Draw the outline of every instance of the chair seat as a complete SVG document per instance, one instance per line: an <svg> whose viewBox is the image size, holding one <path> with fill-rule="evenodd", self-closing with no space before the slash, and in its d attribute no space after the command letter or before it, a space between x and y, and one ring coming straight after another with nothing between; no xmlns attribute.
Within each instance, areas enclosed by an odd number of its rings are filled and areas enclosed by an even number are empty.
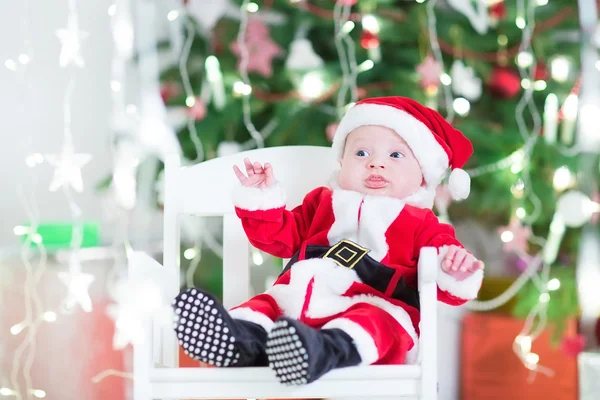
<svg viewBox="0 0 600 400"><path fill-rule="evenodd" d="M400 366L365 366L345 368L332 371L310 385L288 387L279 383L270 369L265 367L237 368L155 368L150 371L150 380L155 398L208 398L212 399L251 398L317 398L340 397L374 398L378 396L393 396L397 398L412 398L419 395L420 387L421 367L414 365L404 365Z"/></svg>

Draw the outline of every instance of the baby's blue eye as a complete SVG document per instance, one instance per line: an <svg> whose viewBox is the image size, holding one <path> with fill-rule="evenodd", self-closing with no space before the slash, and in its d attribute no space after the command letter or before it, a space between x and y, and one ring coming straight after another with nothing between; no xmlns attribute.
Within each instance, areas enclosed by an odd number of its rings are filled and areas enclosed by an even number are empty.
<svg viewBox="0 0 600 400"><path fill-rule="evenodd" d="M395 158L402 158L405 156L402 153L398 152L394 152L390 154L390 157Z"/></svg>
<svg viewBox="0 0 600 400"><path fill-rule="evenodd" d="M368 155L368 153L367 152L363 150L360 150L356 152L356 155L360 157L363 157Z"/></svg>

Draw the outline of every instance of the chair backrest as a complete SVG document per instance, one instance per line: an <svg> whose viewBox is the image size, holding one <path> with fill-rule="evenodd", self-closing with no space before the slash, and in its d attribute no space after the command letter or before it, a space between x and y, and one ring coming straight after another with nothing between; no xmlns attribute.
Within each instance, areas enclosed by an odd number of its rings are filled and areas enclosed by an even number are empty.
<svg viewBox="0 0 600 400"><path fill-rule="evenodd" d="M337 165L333 151L330 147L314 146L285 146L251 150L214 159L187 167L182 167L178 155L168 156L165 163L164 244L163 262L166 267L175 268L179 274L180 234L179 215L223 216L223 302L226 307L231 307L249 299L249 244L238 217L235 215L232 200L232 191L239 182L232 169L233 165L238 165L244 172L244 158L263 163L268 162L272 164L275 177L286 190L287 207L290 208L300 204L303 198L310 190L327 184ZM165 349L169 339L163 339L166 333L162 332L160 343L155 341L155 353L162 353L161 362L171 365L172 349Z"/></svg>

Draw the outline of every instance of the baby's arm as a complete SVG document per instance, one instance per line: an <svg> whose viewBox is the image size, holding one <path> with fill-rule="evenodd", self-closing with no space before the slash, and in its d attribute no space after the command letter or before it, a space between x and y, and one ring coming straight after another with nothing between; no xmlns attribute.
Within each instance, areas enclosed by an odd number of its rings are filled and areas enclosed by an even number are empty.
<svg viewBox="0 0 600 400"><path fill-rule="evenodd" d="M437 275L438 293L438 300L451 305L460 305L472 299L476 298L482 282L484 264L463 247L456 237L451 225L440 223L432 212L428 211L421 230L416 237L415 245L417 254L422 247L430 246L438 249L440 268Z"/></svg>
<svg viewBox="0 0 600 400"><path fill-rule="evenodd" d="M322 190L316 189L308 194L301 205L291 210L286 210L285 195L283 189L275 179L272 166L267 162L263 167L259 162L251 163L249 159L244 159L247 176L235 165L234 171L239 180L241 185L235 189L233 199L236 213L241 220L244 229L251 244L259 249L277 257L290 258L299 250L310 226Z"/></svg>

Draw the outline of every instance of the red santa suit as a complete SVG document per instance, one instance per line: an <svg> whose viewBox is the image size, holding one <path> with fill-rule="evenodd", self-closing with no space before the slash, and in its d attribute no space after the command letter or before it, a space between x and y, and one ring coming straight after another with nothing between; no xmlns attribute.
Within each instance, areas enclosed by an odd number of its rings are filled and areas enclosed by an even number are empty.
<svg viewBox="0 0 600 400"><path fill-rule="evenodd" d="M462 133L454 128L438 113L411 99L395 96L361 100L347 111L337 128L332 146L339 160L343 156L346 138L353 130L366 125L384 126L399 134L411 149L421 168L424 181L423 187L406 199L372 196L340 189L317 188L307 195L301 205L291 210L285 209L285 197L278 185L265 189L240 187L234 199L236 210L250 241L256 248L283 258L295 257L270 289L231 310L231 316L260 324L268 331L274 320L283 314L317 328L340 328L352 338L363 364L391 364L416 362L418 352L419 316L418 303L413 302L417 292L417 267L420 250L427 245L437 248L441 260L450 244L460 246L451 226L439 222L431 210L435 191L448 169L452 169L447 183L454 199L464 199L469 195L470 181L468 174L462 168L472 153L472 144ZM480 270L461 281L439 268L437 282L439 300L449 304L458 305L476 297L484 273ZM347 240L361 247L346 251L346 257L369 250L365 258L378 272L374 277L369 268L344 267L339 261L326 257L304 257L315 247L335 247L341 240Z"/></svg>
<svg viewBox="0 0 600 400"><path fill-rule="evenodd" d="M412 304L393 298L393 293L401 281L406 291L417 293L417 265L420 249L426 246L438 247L440 260L446 254L445 246L460 245L451 226L439 222L431 210L410 205L404 200L386 197L365 195L357 192L323 187L315 189L307 195L301 205L291 210L286 210L284 196L279 185L265 190L240 187L235 197L236 212L252 245L261 250L282 258L294 258L294 263L281 274L272 287L265 292L230 310L230 315L234 318L254 322L269 330L274 320L283 315L295 318L314 328L339 328L352 337L364 364L387 364L412 363L417 360L419 323L418 304ZM368 250L368 257L388 267L392 273L384 278L386 285L376 288L363 282L354 269L345 267L330 258L306 258L302 255L313 246L333 246L342 240L349 240ZM483 275L481 270L461 282L440 269L438 273L438 300L453 305L459 305L477 296Z"/></svg>

